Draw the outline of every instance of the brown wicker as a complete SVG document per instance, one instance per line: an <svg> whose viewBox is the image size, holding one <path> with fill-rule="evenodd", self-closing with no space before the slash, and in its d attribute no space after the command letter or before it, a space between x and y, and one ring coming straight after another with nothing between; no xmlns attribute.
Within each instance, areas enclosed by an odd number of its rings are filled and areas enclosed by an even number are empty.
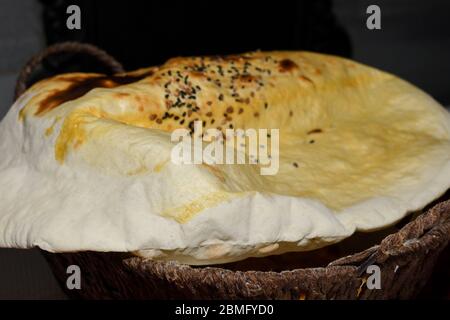
<svg viewBox="0 0 450 320"><path fill-rule="evenodd" d="M16 82L15 93L15 100L27 89L27 81L36 68L46 59L51 56L66 53L84 54L89 55L105 66L109 68L112 73L120 73L124 71L123 67L117 60L107 53L93 45L84 43L74 42L65 42L52 45L48 47L41 52L32 57L24 66L21 71Z"/></svg>
<svg viewBox="0 0 450 320"><path fill-rule="evenodd" d="M447 195L424 213L406 225L399 231L384 238L381 243L361 252L335 260L325 267L307 268L296 268L279 272L271 271L242 271L230 268L225 265L218 267L192 267L174 262L154 261L123 253L80 252L55 254L43 252L62 287L71 297L90 299L397 299L406 299L416 297L428 280L439 255L449 242L450 236L450 201ZM82 290L66 290L67 266L77 264L82 270ZM59 52L57 45L30 61L22 72L18 80L17 95L24 90L27 77L40 60L52 52ZM381 268L381 289L368 289L365 284L368 276L365 269L374 263ZM108 58L100 58L119 70L121 65ZM70 48L82 48L77 44L63 45L64 51Z"/></svg>
<svg viewBox="0 0 450 320"><path fill-rule="evenodd" d="M407 299L415 297L425 285L432 271L437 258L449 241L450 229L450 200L438 204L394 234L388 236L381 243L362 252L339 259L322 268L311 268L288 270L280 272L244 271L236 271L213 267L192 267L174 262L159 262L119 253L80 252L76 253L44 253L62 287L65 288L67 267L73 264L78 265L82 271L82 289L66 291L70 296L87 299ZM381 268L381 289L368 289L365 283L367 279L366 266L375 264Z"/></svg>

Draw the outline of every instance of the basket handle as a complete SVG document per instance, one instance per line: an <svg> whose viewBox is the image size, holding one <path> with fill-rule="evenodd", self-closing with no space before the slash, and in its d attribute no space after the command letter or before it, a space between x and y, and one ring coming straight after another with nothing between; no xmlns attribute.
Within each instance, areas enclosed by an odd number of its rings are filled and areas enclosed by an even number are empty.
<svg viewBox="0 0 450 320"><path fill-rule="evenodd" d="M111 73L119 73L124 72L123 66L113 57L103 50L93 45L79 42L63 42L49 46L39 53L33 56L22 68L16 81L15 92L15 100L23 93L27 90L27 82L30 76L36 69L47 57L63 53L73 53L78 54L80 53L89 55L93 57L110 69Z"/></svg>

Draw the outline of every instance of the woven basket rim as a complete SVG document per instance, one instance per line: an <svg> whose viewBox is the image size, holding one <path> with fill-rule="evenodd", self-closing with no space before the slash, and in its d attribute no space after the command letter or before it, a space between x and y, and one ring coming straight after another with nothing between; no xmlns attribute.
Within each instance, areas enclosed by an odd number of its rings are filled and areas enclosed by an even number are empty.
<svg viewBox="0 0 450 320"><path fill-rule="evenodd" d="M428 280L439 254L448 243L450 235L450 200L440 202L406 225L399 231L386 237L377 245L352 255L335 260L326 267L302 268L280 271L240 271L211 266L205 267L193 267L173 261L157 261L136 256L131 253L85 251L68 253L44 253L63 289L67 279L66 269L68 265L77 264L89 273L85 285L86 291L77 293L66 291L73 298L104 299L288 299L409 299L417 296ZM368 278L366 267L371 264L377 264L383 273L382 290L373 290L364 285Z"/></svg>
<svg viewBox="0 0 450 320"><path fill-rule="evenodd" d="M190 275L193 280L203 278L210 273L218 273L224 276L230 276L237 274L244 276L297 276L299 272L306 276L310 274L315 276L332 271L333 273L342 274L352 273L359 275L363 273L368 265L381 263L393 256L409 255L428 248L433 248L438 246L444 242L448 243L450 240L450 200L445 200L434 205L398 231L385 237L380 244L371 247L357 253L334 260L324 267L295 268L295 269L279 271L270 271L248 270L244 271L236 270L231 270L224 267L207 266L195 267L174 261L156 261L149 258L134 256L123 259L123 263L132 268L137 268L144 271L148 268L154 270L158 270L168 275L182 272Z"/></svg>

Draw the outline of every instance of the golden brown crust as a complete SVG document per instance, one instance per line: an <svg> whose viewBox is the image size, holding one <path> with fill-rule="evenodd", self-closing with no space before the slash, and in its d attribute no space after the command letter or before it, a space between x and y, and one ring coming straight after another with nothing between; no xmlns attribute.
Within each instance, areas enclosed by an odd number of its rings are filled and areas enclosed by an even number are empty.
<svg viewBox="0 0 450 320"><path fill-rule="evenodd" d="M303 52L255 52L240 55L224 56L178 58L171 59L161 66L115 76L77 74L60 76L52 79L55 88L39 95L36 99L34 114L41 115L68 101L77 99L96 87L111 88L139 81L143 86L139 92L135 91L131 94L127 91L114 92L114 98L122 100L130 106L129 113L134 113L131 118L139 117L139 126L170 130L177 128L189 128L192 132L194 120L202 120L204 128L216 128L220 130L231 128L259 127L259 123L266 118L281 118L281 125L287 119L295 115L296 98L306 95L322 83L327 74L342 67L342 59L340 65L336 62L338 58ZM352 62L344 60L351 69ZM358 85L347 80L347 85ZM279 106L284 106L282 111ZM288 109L284 108L293 105Z"/></svg>
<svg viewBox="0 0 450 320"><path fill-rule="evenodd" d="M29 225L31 231L41 228L55 237L50 242L43 232L33 239L23 232L22 245L42 245L55 251L80 250L146 251L148 257L177 259L197 264L221 262L294 250L311 250L347 237L356 230L375 230L395 222L409 212L419 209L447 189L450 173L449 150L450 120L442 107L421 91L392 75L340 58L305 52L257 52L229 57L201 57L172 59L164 65L108 78L102 75L84 74L63 75L37 84L19 99L3 128L6 136L14 138L3 144L3 150L31 168L44 168L44 174L37 175L38 184L30 183L29 175L10 189L16 190L38 185L47 192L59 191L53 202L36 200L21 211L22 215L40 212L57 221L65 213L63 225L70 221L88 236L80 242L77 234L70 240L60 238L61 229L45 225ZM194 120L202 120L205 128L279 129L279 148L276 152L276 173L272 175L257 174L262 164L248 162L238 166L180 166L171 161L174 143L169 132L177 128L191 128ZM71 89L70 77L100 86L83 94L72 94L73 100L64 101ZM24 122L17 126L17 112L23 107ZM69 178L60 185L61 172L66 172ZM269 144L262 141L257 148L269 150ZM21 201L13 200L9 206L13 208ZM27 191L34 200L35 189ZM98 213L98 218L90 218L92 212ZM88 224L94 232L85 233ZM6 157L5 168L12 164ZM28 166L30 159L39 163Z"/></svg>

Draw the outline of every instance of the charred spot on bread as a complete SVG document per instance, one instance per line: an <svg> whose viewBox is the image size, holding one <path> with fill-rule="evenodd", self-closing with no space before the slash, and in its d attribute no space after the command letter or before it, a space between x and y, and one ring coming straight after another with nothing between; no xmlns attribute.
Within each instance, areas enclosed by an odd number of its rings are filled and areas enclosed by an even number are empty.
<svg viewBox="0 0 450 320"><path fill-rule="evenodd" d="M60 78L69 84L64 89L56 90L41 101L35 115L40 115L51 110L68 101L75 100L83 96L94 88L113 88L139 81L153 74L153 71L149 71L135 75L132 74L116 75L109 76L105 75L81 76L83 75L65 76Z"/></svg>
<svg viewBox="0 0 450 320"><path fill-rule="evenodd" d="M284 59L279 62L279 68L280 72L288 72L298 68L298 66L295 62L290 59Z"/></svg>

